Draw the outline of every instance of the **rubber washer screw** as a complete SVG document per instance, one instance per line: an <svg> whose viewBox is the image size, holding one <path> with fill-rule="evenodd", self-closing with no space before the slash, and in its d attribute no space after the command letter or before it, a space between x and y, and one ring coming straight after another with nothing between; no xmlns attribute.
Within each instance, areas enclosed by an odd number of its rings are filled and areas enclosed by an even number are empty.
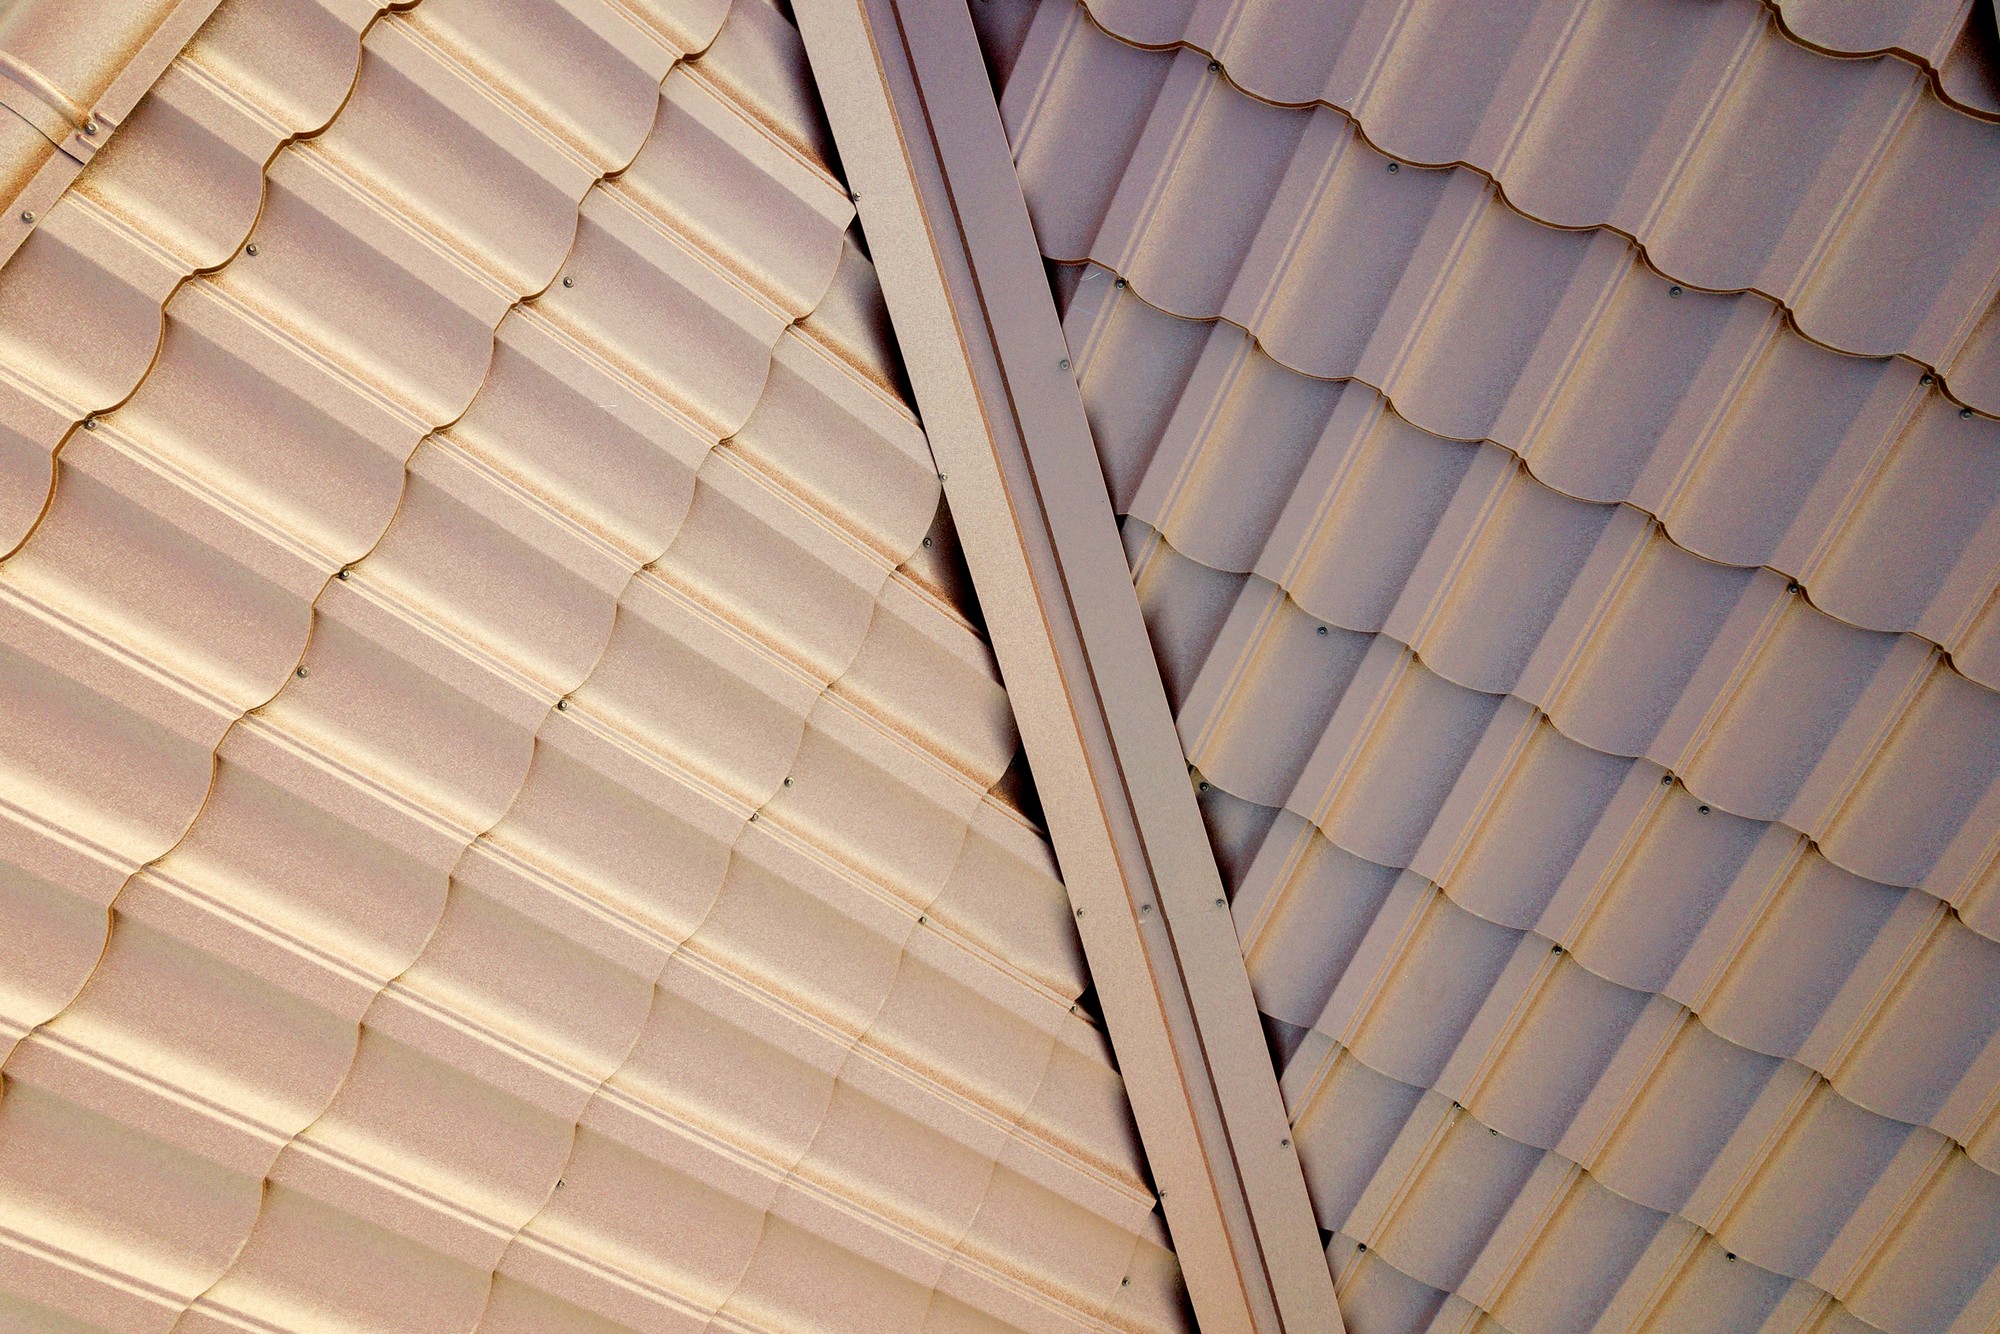
<svg viewBox="0 0 2000 1334"><path fill-rule="evenodd" d="M1399 172L1402 164L1392 161L1387 164L1387 170L1391 175Z"/></svg>

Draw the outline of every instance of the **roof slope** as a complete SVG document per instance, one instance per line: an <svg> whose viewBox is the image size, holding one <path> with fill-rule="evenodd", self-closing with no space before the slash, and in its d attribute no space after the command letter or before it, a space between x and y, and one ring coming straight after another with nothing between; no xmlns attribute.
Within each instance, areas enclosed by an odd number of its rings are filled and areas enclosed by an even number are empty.
<svg viewBox="0 0 2000 1334"><path fill-rule="evenodd" d="M1972 1331L2000 1323L2000 491L1995 297L2000 287L2000 128L1940 98L1930 70L1903 54L1841 61L1803 45L1761 4L1456 6L1091 3L980 9L1029 206L1056 277L1077 372L1279 1067L1351 1329Z"/></svg>
<svg viewBox="0 0 2000 1334"><path fill-rule="evenodd" d="M386 11L346 0L230 0L0 272L0 723L0 1326L44 1331L177 1330L1183 1329L1186 1307L1106 1044L1077 1002L1088 982L1047 842L1007 794L1014 724L963 587L924 434L900 394L877 292L789 21L761 0L428 0Z"/></svg>

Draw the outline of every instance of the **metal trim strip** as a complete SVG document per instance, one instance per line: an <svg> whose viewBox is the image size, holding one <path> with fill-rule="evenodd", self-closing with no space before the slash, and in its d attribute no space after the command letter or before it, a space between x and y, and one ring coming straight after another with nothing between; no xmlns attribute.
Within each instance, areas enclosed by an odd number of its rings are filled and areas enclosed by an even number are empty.
<svg viewBox="0 0 2000 1334"><path fill-rule="evenodd" d="M1220 878L1137 601L1063 336L970 17L963 5L889 0L800 0L795 11L865 230L1043 803L1095 983L1198 1320L1206 1331L1341 1331L1344 1327Z"/></svg>

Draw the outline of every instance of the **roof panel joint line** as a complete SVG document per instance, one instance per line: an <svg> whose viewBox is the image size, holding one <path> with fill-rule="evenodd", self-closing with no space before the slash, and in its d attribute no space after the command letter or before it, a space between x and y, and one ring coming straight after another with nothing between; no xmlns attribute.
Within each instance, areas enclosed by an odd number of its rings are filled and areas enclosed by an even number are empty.
<svg viewBox="0 0 2000 1334"><path fill-rule="evenodd" d="M966 8L936 0L800 0L794 10L868 239L981 604L1038 787L1088 959L1194 1309L1204 1331L1308 1334L1345 1328L1231 919L1213 906L1225 897L1145 628L999 114Z"/></svg>

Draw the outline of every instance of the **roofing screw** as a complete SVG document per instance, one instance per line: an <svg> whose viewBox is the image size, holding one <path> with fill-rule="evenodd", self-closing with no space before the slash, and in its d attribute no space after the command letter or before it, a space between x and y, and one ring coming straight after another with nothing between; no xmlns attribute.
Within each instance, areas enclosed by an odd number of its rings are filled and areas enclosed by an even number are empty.
<svg viewBox="0 0 2000 1334"><path fill-rule="evenodd" d="M1121 1282L1120 1286L1124 1287L1129 1285L1130 1281L1130 1277L1121 1277Z"/></svg>
<svg viewBox="0 0 2000 1334"><path fill-rule="evenodd" d="M1201 781L1198 785L1199 792L1208 792L1211 786L1205 781Z"/></svg>
<svg viewBox="0 0 2000 1334"><path fill-rule="evenodd" d="M573 276L565 275L562 280L562 286L566 288L573 288L575 284Z"/></svg>
<svg viewBox="0 0 2000 1334"><path fill-rule="evenodd" d="M1795 581L1788 584L1787 590L1788 594L1796 595L1800 594L1804 591L1802 585Z"/></svg>
<svg viewBox="0 0 2000 1334"><path fill-rule="evenodd" d="M1215 901L1215 906L1219 908L1223 908L1227 906L1226 898L1218 897Z"/></svg>
<svg viewBox="0 0 2000 1334"><path fill-rule="evenodd" d="M1496 1136L1497 1138L1498 1133L1497 1129L1492 1127L1488 1127L1488 1132L1490 1136Z"/></svg>
<svg viewBox="0 0 2000 1334"><path fill-rule="evenodd" d="M561 1189L564 1185L563 1179L559 1179L555 1184L556 1189Z"/></svg>
<svg viewBox="0 0 2000 1334"><path fill-rule="evenodd" d="M1080 919L1084 914L1084 910L1081 906L1075 909L1075 916Z"/></svg>
<svg viewBox="0 0 2000 1334"><path fill-rule="evenodd" d="M1400 163L1392 161L1387 164L1387 170L1390 174L1394 174L1400 172Z"/></svg>
<svg viewBox="0 0 2000 1334"><path fill-rule="evenodd" d="M259 253L259 248L257 244L253 242L245 246L245 254L250 257L256 257Z"/></svg>
<svg viewBox="0 0 2000 1334"><path fill-rule="evenodd" d="M1291 1140L1287 1137L1282 1139L1281 1140L1281 1147L1291 1147Z"/></svg>
<svg viewBox="0 0 2000 1334"><path fill-rule="evenodd" d="M336 578L342 581L349 581L351 578L351 570L344 567L337 572Z"/></svg>
<svg viewBox="0 0 2000 1334"><path fill-rule="evenodd" d="M1127 286L1127 280L1122 277L1117 277L1114 282L1114 287L1119 290L1124 290ZM31 220L31 214L28 219Z"/></svg>
<svg viewBox="0 0 2000 1334"><path fill-rule="evenodd" d="M25 224L33 224L35 220L35 214L30 210L23 210L19 216L21 221Z"/></svg>
<svg viewBox="0 0 2000 1334"><path fill-rule="evenodd" d="M940 471L938 475L938 480L942 483L948 481L948 474L942 471Z"/></svg>
<svg viewBox="0 0 2000 1334"><path fill-rule="evenodd" d="M98 133L100 128L99 123L94 119L87 121L83 128L83 133L87 136L94 136Z"/></svg>
<svg viewBox="0 0 2000 1334"><path fill-rule="evenodd" d="M1920 385L1928 387L1934 384L1935 380L1933 374L1925 373L1920 376Z"/></svg>
<svg viewBox="0 0 2000 1334"><path fill-rule="evenodd" d="M1969 407L1965 407L1960 409L1958 416L1962 419L1970 419L1974 414L1973 410Z"/></svg>
<svg viewBox="0 0 2000 1334"><path fill-rule="evenodd" d="M758 818L758 812L752 811L748 816L748 822L756 822Z"/></svg>
<svg viewBox="0 0 2000 1334"><path fill-rule="evenodd" d="M1725 1252L1725 1259L1729 1262L1735 1262L1737 1259L1737 1255L1732 1251Z"/></svg>
<svg viewBox="0 0 2000 1334"><path fill-rule="evenodd" d="M299 678L306 678L309 674L309 669L302 664L296 668L295 675Z"/></svg>
<svg viewBox="0 0 2000 1334"><path fill-rule="evenodd" d="M933 544L933 539L928 536L922 539L922 546L925 548L931 548Z"/></svg>
<svg viewBox="0 0 2000 1334"><path fill-rule="evenodd" d="M1672 773L1663 773L1661 780L1662 785L1671 786L1675 781Z"/></svg>
<svg viewBox="0 0 2000 1334"><path fill-rule="evenodd" d="M1367 1243L1357 1243L1357 1253L1366 1253L1368 1249Z"/></svg>
<svg viewBox="0 0 2000 1334"><path fill-rule="evenodd" d="M1551 947L1551 954L1560 956L1565 952L1563 946L1559 944L1553 944Z"/></svg>
<svg viewBox="0 0 2000 1334"><path fill-rule="evenodd" d="M1679 285L1671 285L1669 289L1669 297L1679 297L1683 295L1684 289Z"/></svg>
<svg viewBox="0 0 2000 1334"><path fill-rule="evenodd" d="M790 776L786 776L783 780L783 786L788 787L793 786L794 779Z"/></svg>
<svg viewBox="0 0 2000 1334"><path fill-rule="evenodd" d="M917 920L918 924L927 924L927 915L920 915Z"/></svg>
<svg viewBox="0 0 2000 1334"><path fill-rule="evenodd" d="M97 418L94 416L87 416L82 423L83 428L88 431L95 431L97 428Z"/></svg>
<svg viewBox="0 0 2000 1334"><path fill-rule="evenodd" d="M1059 368L1066 371L1070 369L1070 359L1064 358L1059 361Z"/></svg>
<svg viewBox="0 0 2000 1334"><path fill-rule="evenodd" d="M1219 61L1211 60L1208 65L1209 72L1218 72L1222 69Z"/></svg>
<svg viewBox="0 0 2000 1334"><path fill-rule="evenodd" d="M1698 812L1705 815L1711 812L1711 807L1707 804L1702 804L1698 806Z"/></svg>
<svg viewBox="0 0 2000 1334"><path fill-rule="evenodd" d="M1069 1011L1072 1015L1078 1013L1080 1008L1077 1004L1073 1003L1069 1006Z"/></svg>
<svg viewBox="0 0 2000 1334"><path fill-rule="evenodd" d="M567 699L560 699L556 702L555 706L558 711L567 711L569 704Z"/></svg>
<svg viewBox="0 0 2000 1334"><path fill-rule="evenodd" d="M1328 627L1322 625L1317 628L1317 634L1321 637L1326 637L1329 633Z"/></svg>
<svg viewBox="0 0 2000 1334"><path fill-rule="evenodd" d="M1142 904L1140 907L1141 914L1149 914L1152 908L1152 904Z"/></svg>

